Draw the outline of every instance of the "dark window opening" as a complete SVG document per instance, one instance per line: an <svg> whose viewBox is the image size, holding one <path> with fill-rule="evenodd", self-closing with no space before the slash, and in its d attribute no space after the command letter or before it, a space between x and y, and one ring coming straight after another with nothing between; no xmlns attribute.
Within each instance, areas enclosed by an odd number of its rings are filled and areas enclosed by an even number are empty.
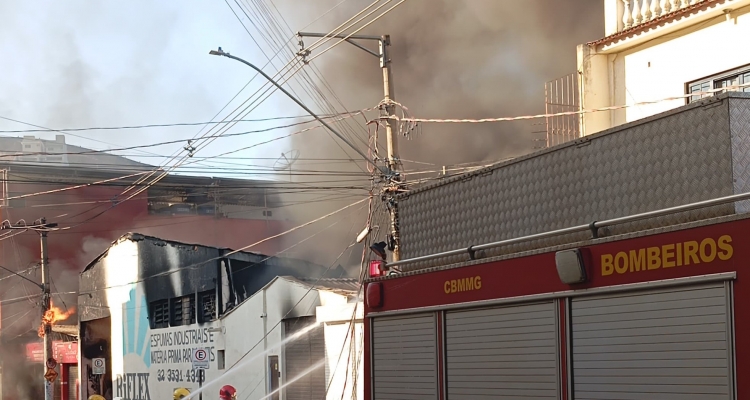
<svg viewBox="0 0 750 400"><path fill-rule="evenodd" d="M169 300L159 300L150 303L150 324L152 329L163 328L169 327Z"/></svg>
<svg viewBox="0 0 750 400"><path fill-rule="evenodd" d="M179 326L192 324L196 322L196 317L195 300L193 294L172 299L172 322L171 326Z"/></svg>
<svg viewBox="0 0 750 400"><path fill-rule="evenodd" d="M698 82L700 83L689 84L688 94L703 92L705 92L711 89L711 82ZM703 93L705 94L700 94L689 97L689 102L693 102L709 96L711 95L707 94Z"/></svg>
<svg viewBox="0 0 750 400"><path fill-rule="evenodd" d="M198 295L200 303L200 318L199 322L203 323L205 322L209 322L216 319L217 314L216 303L216 294L215 290L211 290L202 292Z"/></svg>
<svg viewBox="0 0 750 400"><path fill-rule="evenodd" d="M750 85L750 71L750 67L742 67L744 68L734 70L697 81L691 82L686 85L686 91L688 95L700 92L706 92L712 90L725 88L733 86ZM723 93L727 91L737 91L750 93L750 86L735 88L727 90L721 90L711 93L696 94L687 98L688 103L694 102L704 98Z"/></svg>
<svg viewBox="0 0 750 400"><path fill-rule="evenodd" d="M225 368L225 350L218 350L217 353L217 369L220 370L224 370Z"/></svg>
<svg viewBox="0 0 750 400"><path fill-rule="evenodd" d="M265 210L264 212L263 210L263 216L269 217L273 216L273 212L269 210Z"/></svg>

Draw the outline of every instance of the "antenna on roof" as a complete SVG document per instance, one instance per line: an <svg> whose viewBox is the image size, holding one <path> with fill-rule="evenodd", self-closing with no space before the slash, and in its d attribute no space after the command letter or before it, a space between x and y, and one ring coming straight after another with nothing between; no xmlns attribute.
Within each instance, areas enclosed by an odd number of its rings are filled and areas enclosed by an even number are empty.
<svg viewBox="0 0 750 400"><path fill-rule="evenodd" d="M274 163L273 168L276 171L283 171L288 169L289 171L290 183L292 180L292 165L296 162L300 155L300 151L296 149L292 149L292 150L282 153L279 159Z"/></svg>

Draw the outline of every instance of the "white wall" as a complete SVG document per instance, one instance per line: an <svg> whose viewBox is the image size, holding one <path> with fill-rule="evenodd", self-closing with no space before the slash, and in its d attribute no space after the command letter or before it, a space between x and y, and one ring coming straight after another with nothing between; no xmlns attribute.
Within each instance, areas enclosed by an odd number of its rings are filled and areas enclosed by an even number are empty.
<svg viewBox="0 0 750 400"><path fill-rule="evenodd" d="M127 327L124 321L125 313L129 309L135 314L142 312L147 312L147 305L136 300L130 305L131 291L136 285L128 283L138 281L138 252L137 243L129 240L123 240L111 248L107 255L96 268L105 268L105 278L108 288L105 292L111 318L111 333L124 332ZM113 334L110 342L112 359L107 368L111 368L113 378L118 374L122 374L124 370L123 352L117 350L124 349L124 337ZM134 325L130 327L137 331L138 327Z"/></svg>
<svg viewBox="0 0 750 400"><path fill-rule="evenodd" d="M96 268L105 268L107 286L106 295L111 317L111 361L107 368L111 368L113 383L112 398L133 399L169 399L176 388L183 387L193 391L199 386L196 374L192 367L192 352L195 347L208 348L210 356L210 367L206 374L207 381L216 377L221 373L217 369L217 352L223 349L223 336L217 320L210 323L151 330L148 318L148 308L143 283L131 284L138 281L138 255L136 242L125 240L112 247L103 263Z"/></svg>
<svg viewBox="0 0 750 400"><path fill-rule="evenodd" d="M232 384L238 391L238 399L259 399L267 394L267 357L275 355L279 356L281 370L284 371L283 342L283 319L314 315L316 306L320 304L319 293L300 284L277 278L276 280L241 304L221 320L226 332L226 368L238 363L234 370L229 372L207 390L209 395L217 393L220 387L225 384ZM284 378L283 374L280 384L284 385ZM264 341L265 332L269 332Z"/></svg>
<svg viewBox="0 0 750 400"><path fill-rule="evenodd" d="M278 278L220 319L211 323L150 330L148 319L148 306L142 284L126 284L137 280L137 244L125 240L119 245L112 248L107 263L107 297L112 318L112 357L111 368L113 380L113 397L126 399L169 399L176 388L184 387L193 392L199 387L191 363L192 349L198 347L209 348L211 359L204 386L204 394L210 399L215 398L221 385L230 384L237 389L239 399L259 399L267 395L267 355L278 355L283 372L283 319L314 315L321 304L340 309L347 306L345 297L328 292L319 292L295 281ZM326 347L341 349L343 338L339 338L339 329L335 327L331 330L331 343L326 333ZM218 370L218 352L225 351L225 369ZM361 326L356 334L361 337ZM148 385L148 398L144 395ZM283 386L285 377L280 382ZM236 367L229 370L236 363Z"/></svg>
<svg viewBox="0 0 750 400"><path fill-rule="evenodd" d="M750 63L750 50L738 48L738 45L750 38L750 8L745 8L742 14L737 13L735 18L728 21L720 18L703 27L690 29L687 34L647 44L622 54L614 63L615 76L626 84L615 86L615 96L626 99L627 104L659 99L685 94L685 83L745 65ZM625 122L633 121L687 104L684 99L627 108L624 116Z"/></svg>
<svg viewBox="0 0 750 400"><path fill-rule="evenodd" d="M264 307L263 292L259 292L239 305L221 320L219 321L224 331L225 345L225 369L220 371L223 375L219 381L208 383L204 398L215 398L221 386L229 384L235 387L242 399L254 390L252 398L257 398L265 393L265 358L261 357L263 350L263 344L257 345L262 339L265 334L262 315ZM279 339L281 333L279 329L270 330L267 340L271 341ZM256 347L242 360L243 355L256 345ZM239 361L240 363L230 371L227 370Z"/></svg>
<svg viewBox="0 0 750 400"><path fill-rule="evenodd" d="M601 102L592 100L599 98L603 92L608 91L607 106L632 105L624 110L608 112L608 121L599 121L585 125L585 134L591 134L607 128L651 116L686 104L684 98L647 105L631 106L637 103L684 95L686 83L739 67L750 64L750 52L742 45L750 35L750 6L732 11L729 21L722 15L682 30L663 35L631 48L626 48L622 45L614 45L607 49L598 49L594 55L582 60L579 49L579 72L583 73L585 81L589 77L599 80L606 79L609 89L603 89L604 81L583 89L583 108L591 108L592 104L599 107ZM583 118L584 120L598 118L599 112ZM606 66L602 61L606 59Z"/></svg>
<svg viewBox="0 0 750 400"><path fill-rule="evenodd" d="M340 400L342 396L346 399L363 399L364 375L364 347L363 303L359 303L335 304L318 307L316 313L318 322L324 323L324 329L326 353L326 380L330 385L326 400ZM355 317L354 324L351 323L352 317ZM355 383L356 389L353 394Z"/></svg>

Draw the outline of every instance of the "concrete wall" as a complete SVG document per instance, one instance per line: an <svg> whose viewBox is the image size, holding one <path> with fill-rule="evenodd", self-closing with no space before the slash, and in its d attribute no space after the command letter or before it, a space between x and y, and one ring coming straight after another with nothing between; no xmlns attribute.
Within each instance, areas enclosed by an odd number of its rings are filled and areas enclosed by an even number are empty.
<svg viewBox="0 0 750 400"><path fill-rule="evenodd" d="M667 24L618 43L595 46L581 45L578 50L578 71L581 78L581 99L583 109L628 105L625 109L587 114L581 117L581 128L584 135L592 134L614 126L648 117L686 104L685 99L663 101L653 104L633 106L637 103L659 100L685 94L686 83L750 64L750 52L739 49L737 44L750 36L750 5L732 10L728 17L720 10L712 10L710 16L688 17L678 23L685 28L675 31ZM617 12L611 4L608 15ZM690 18L695 18L695 23L690 24ZM607 29L614 29L610 22Z"/></svg>

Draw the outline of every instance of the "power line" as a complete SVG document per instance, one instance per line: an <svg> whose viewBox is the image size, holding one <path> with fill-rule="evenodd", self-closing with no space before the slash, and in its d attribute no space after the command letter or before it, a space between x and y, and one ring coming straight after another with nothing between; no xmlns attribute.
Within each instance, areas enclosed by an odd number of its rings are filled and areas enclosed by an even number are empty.
<svg viewBox="0 0 750 400"><path fill-rule="evenodd" d="M0 269L2 269L9 272L14 275L34 284L36 286L40 288L44 287L39 283L33 280L16 272L1 265L0 264Z"/></svg>
<svg viewBox="0 0 750 400"><path fill-rule="evenodd" d="M184 143L193 139L182 139L166 141L143 145L137 145L105 150L89 150L78 152L57 152L53 153L43 152L27 152L4 154L0 154L0 157L16 157L34 155L76 155L99 154L127 150L156 147L171 144ZM310 121L305 121L284 125L247 131L228 134L218 134L201 137L201 139L214 139L222 137L228 137L241 136L256 133L261 133L298 126L314 122L314 120ZM351 117L347 115L341 118L348 118ZM320 127L320 125L316 125L313 129Z"/></svg>
<svg viewBox="0 0 750 400"><path fill-rule="evenodd" d="M289 183L281 181L266 181L267 184L261 184L260 181L256 181L247 186L239 185L236 186L228 185L216 187L208 185L200 185L190 186L182 184L159 184L158 186L147 183L136 184L118 183L110 182L97 185L103 187L128 187L132 186L142 188L156 187L162 189L194 189L198 188L215 189L271 189L292 190L296 188L292 185L305 185L305 183ZM15 182L24 184L51 184L56 185L77 183L72 181L55 181L33 180L34 181L19 179L20 180L8 179L7 182ZM311 186L318 189L342 189L346 188L359 189L361 186ZM347 181L336 180L332 181L313 181L310 183L320 183L345 182ZM121 202L124 200L118 200L113 197L112 202ZM362 180L351 180L348 182L359 182Z"/></svg>
<svg viewBox="0 0 750 400"><path fill-rule="evenodd" d="M129 200L141 193L149 187L151 186L163 178L170 171L163 171L158 177L153 180L145 187L140 190L137 191L125 199L120 202L123 202ZM158 171L158 170L159 169L155 170L146 177L138 180L135 184L131 185L127 188L124 190L122 194L126 193L133 188L138 184L143 182L151 176ZM186 161L187 157L183 157L182 160L181 160L174 165L169 168L169 170L173 170L180 166L181 165ZM196 151L208 145L212 140L209 140L205 142L201 144L200 144L198 149L194 149L194 151ZM210 137L206 134L201 137L201 139L216 139ZM219 136L220 136L225 133L230 128L228 127L227 126L223 133L218 135ZM107 211L108 210L106 210L101 213L100 213L93 217L91 218L93 219ZM113 208L115 206L121 203L117 203L112 205L109 209ZM248 108L251 106L247 106L242 112L244 112ZM189 152L192 154L193 149ZM215 128L218 125L214 125ZM261 95L262 97L265 92ZM287 64L288 66L291 62ZM293 77L294 73L292 73ZM173 157L173 159L175 158L177 157ZM60 229L64 229L66 228L62 228ZM267 89L266 92L268 91Z"/></svg>
<svg viewBox="0 0 750 400"><path fill-rule="evenodd" d="M561 116L571 116L606 111L616 110L645 105L649 105L669 101L684 99L696 96L712 95L718 92L734 91L746 88L750 88L750 82L744 84L734 85L710 90L662 98L654 100L637 102L630 104L619 105L597 108L555 113L528 115L506 117L471 119L450 119L428 118L418 118L393 116L380 118L391 118L399 121L412 122L435 123L485 123L537 119ZM406 109L403 105L391 100L391 103Z"/></svg>
<svg viewBox="0 0 750 400"><path fill-rule="evenodd" d="M358 17L374 6L380 2L380 0L376 0L368 6L331 31L325 36L332 36L340 34L352 27L362 20L368 16L372 14L372 12L364 17L361 18L353 23L349 24L352 20ZM330 40L330 38L322 37L308 47L309 50L313 50L318 47L324 44ZM374 11L388 4L392 0L387 0L386 2ZM344 25L348 25L345 28Z"/></svg>
<svg viewBox="0 0 750 400"><path fill-rule="evenodd" d="M335 112L335 110L325 98L321 91L315 87L306 71L302 70L302 75L306 77L307 85L303 84L300 80L300 86L321 109L327 109L331 112ZM273 22L267 22L267 28L264 28L265 32L261 32L257 25L254 25L261 35L266 41L270 47L273 47L272 40L279 46L280 50L285 48L285 46L291 41L284 41L284 40L278 29L274 29ZM339 124L343 129L345 134L350 139L352 138L349 124ZM333 142L346 154L346 150L336 141ZM266 15L269 13L259 9L257 16L260 15ZM315 93L323 101L322 103L316 98ZM294 88L290 88L298 98L299 96L294 90ZM308 88L308 86L314 88L315 90L311 92ZM296 57L296 53L292 49L291 54ZM360 139L356 134L352 136ZM330 132L326 133L332 137ZM357 166L361 169L363 167Z"/></svg>
<svg viewBox="0 0 750 400"><path fill-rule="evenodd" d="M235 367L261 343L276 327L280 325L283 320L291 313L318 284L338 261L345 252L357 242L353 242L342 251L333 263L331 263L323 273L316 280L308 289L300 298L289 310L285 315L281 317L277 323L272 327L268 331L257 343L241 356L239 357L237 361L226 369L225 374L232 370Z"/></svg>
<svg viewBox="0 0 750 400"><path fill-rule="evenodd" d="M305 122L314 122L306 115L298 116L285 116L264 118L252 119L243 119L214 121L171 123L155 124L131 125L100 127L59 128L58 129L39 127L39 129L15 130L0 130L0 133L24 133L47 132L56 132L65 133L83 131L97 131L118 130L141 129L189 126L198 126L218 124L224 124L240 122L250 122L254 123L292 119L309 119ZM2 119L31 126L38 126L29 123L1 116L0 119ZM329 118L350 113L357 113L347 111L337 115L325 114L321 115L321 118Z"/></svg>
<svg viewBox="0 0 750 400"><path fill-rule="evenodd" d="M275 141L287 137L305 132L316 128L321 125L316 125L318 126L306 128L296 132L291 133L287 135L262 142L258 143L238 149L223 153L217 156L235 153L244 150L255 147ZM128 188L134 187L134 185L141 184L145 180L140 179L133 184L128 186ZM150 183L147 187L149 187L154 184L156 181ZM129 198L122 201L126 201L133 197L133 195ZM130 190L126 188L126 189L122 194ZM197 162L195 161L187 164L191 164ZM153 171L149 174L152 175ZM341 118L347 118L347 116ZM55 183L54 181L49 183Z"/></svg>
<svg viewBox="0 0 750 400"><path fill-rule="evenodd" d="M159 181L163 178L170 172L182 165L186 161L189 156L210 144L216 138L211 138L200 144L198 148L194 148L188 140L188 147L184 148L189 152L186 156L184 156L175 164L169 167L169 169L163 172L149 183L149 186L154 184ZM149 187L145 187L135 192L131 195L121 201L123 202L128 201L141 193ZM90 220L92 220L103 214L114 207L118 204L114 204L114 205L107 209L93 216ZM155 174L159 169L155 169L153 172L143 179L139 179L136 183L140 183L144 181ZM214 125L206 134L202 135L199 139L205 139L212 130L219 125ZM123 195L132 189L132 187L128 187L120 194ZM232 126L226 126L224 130L220 135L227 132ZM176 155L170 158L173 160L177 158ZM235 110L239 109L243 105L239 105ZM178 152L172 154L180 154ZM261 72L260 70L257 71Z"/></svg>
<svg viewBox="0 0 750 400"><path fill-rule="evenodd" d="M205 265L222 258L248 249L268 241L293 232L351 208L369 199L369 196L365 198L338 209L332 212L305 223L299 225L280 233L266 238L246 246L228 252L218 257L214 257L207 260L181 267L179 270L174 270L162 272L143 277L131 282L103 287L89 291L80 293L81 295L118 287L139 283L149 279L161 276L166 276L189 269L194 269L206 266Z"/></svg>
<svg viewBox="0 0 750 400"><path fill-rule="evenodd" d="M8 299L0 300L0 304L3 305L11 304L26 301L32 298L36 297L40 297L44 294L40 293L39 294L35 294ZM66 292L55 292L49 293L52 295L77 294L73 291L68 291Z"/></svg>
<svg viewBox="0 0 750 400"><path fill-rule="evenodd" d="M34 193L15 196L8 196L6 195L5 200L19 199L38 195L42 195L56 193L64 191L76 189L114 181L127 178L132 177L143 174L143 172L138 173L115 178L77 185L64 188L50 190L48 191ZM5 182L10 182L6 177Z"/></svg>

